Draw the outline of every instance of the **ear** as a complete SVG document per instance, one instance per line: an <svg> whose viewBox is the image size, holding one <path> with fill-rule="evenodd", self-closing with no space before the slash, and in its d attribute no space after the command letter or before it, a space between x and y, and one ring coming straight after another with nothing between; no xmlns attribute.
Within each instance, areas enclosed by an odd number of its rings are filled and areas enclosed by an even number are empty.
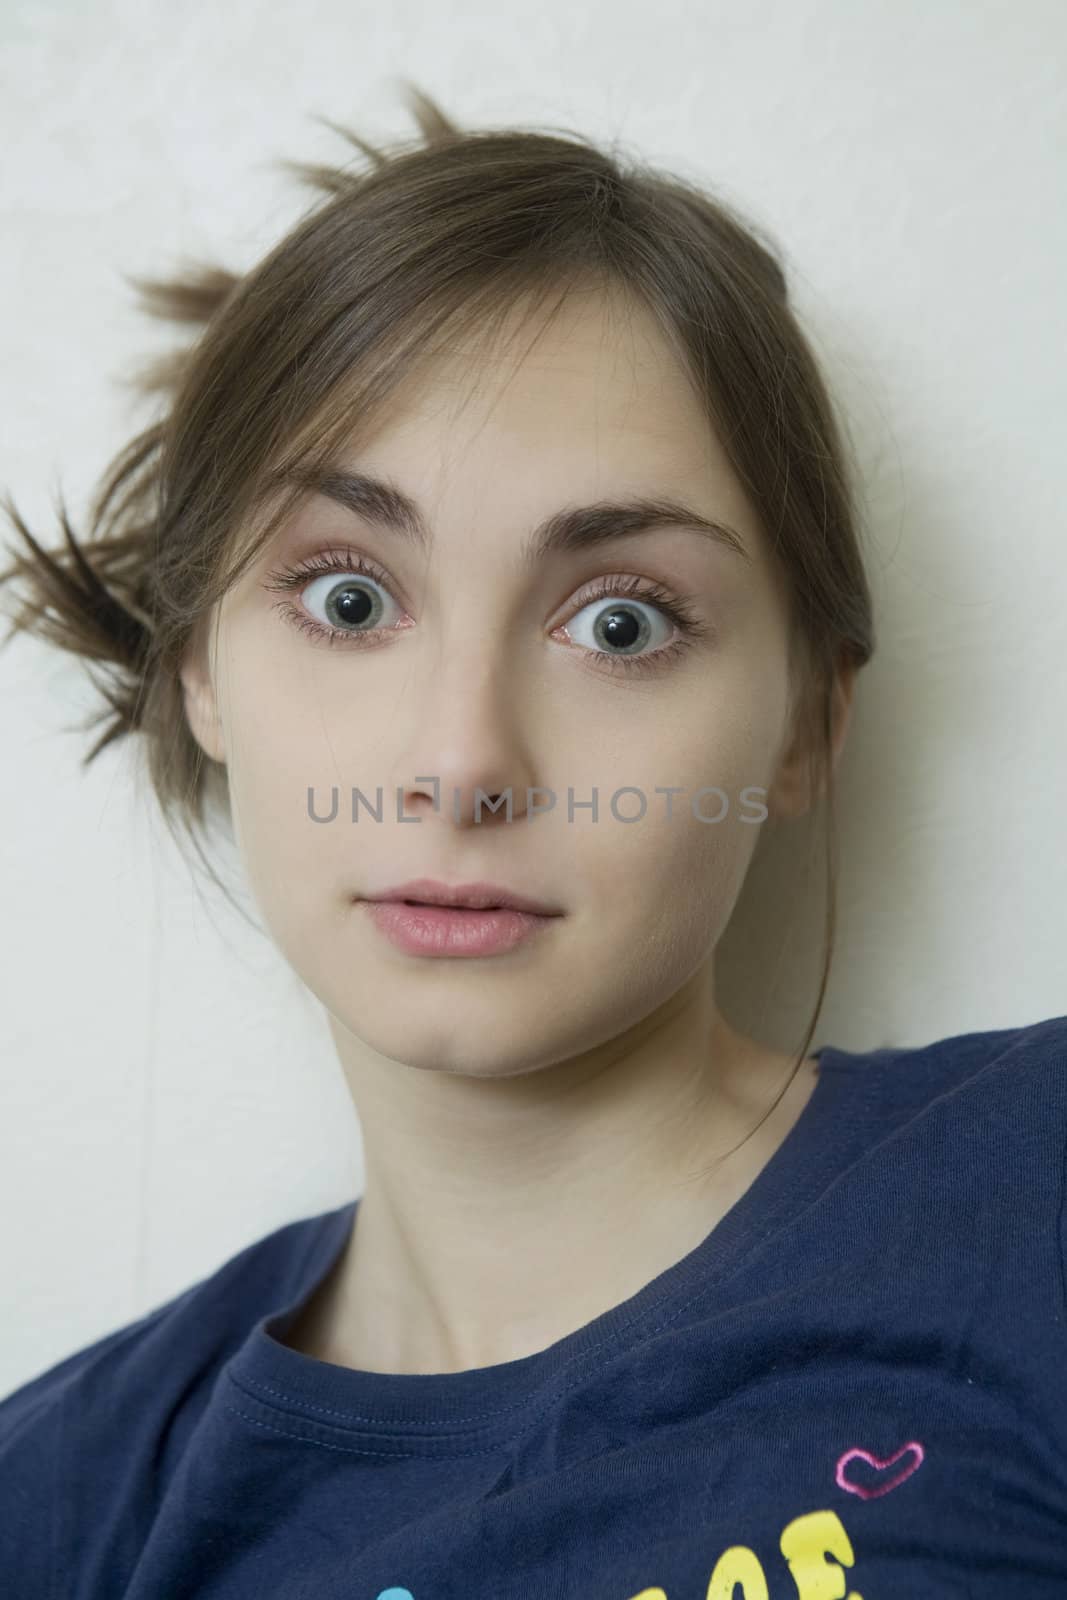
<svg viewBox="0 0 1067 1600"><path fill-rule="evenodd" d="M182 687L186 718L193 736L208 757L224 764L226 755L222 724L206 650L199 635L190 646L179 672Z"/></svg>
<svg viewBox="0 0 1067 1600"><path fill-rule="evenodd" d="M793 819L804 815L812 808L822 790L818 772L813 776L811 767L814 751L812 724L818 726L821 716L821 705L812 705L810 698L807 705L799 706L794 716L791 734L768 794L766 803L770 819ZM836 665L830 690L831 734L830 768L836 770L851 719L856 679L855 663L844 657Z"/></svg>

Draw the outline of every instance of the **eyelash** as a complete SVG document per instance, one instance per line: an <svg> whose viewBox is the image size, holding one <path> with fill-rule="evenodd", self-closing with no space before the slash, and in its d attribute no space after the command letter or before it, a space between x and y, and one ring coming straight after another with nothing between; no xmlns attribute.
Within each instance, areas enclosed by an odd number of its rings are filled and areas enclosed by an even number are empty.
<svg viewBox="0 0 1067 1600"><path fill-rule="evenodd" d="M645 655L619 656L604 652L586 650L601 671L632 673L656 671L677 659L711 631L686 599L675 596L654 581L632 577L618 578L605 577L594 581L592 590L584 595L574 615L600 599L629 598L651 603L678 627L681 636ZM285 567L269 575L263 586L269 590L285 592L301 589L323 574L343 573L369 577L392 593L386 576L375 564L353 551L325 552L296 567ZM288 600L275 601L275 607L288 622L329 647L366 648L372 634L361 635L326 627Z"/></svg>

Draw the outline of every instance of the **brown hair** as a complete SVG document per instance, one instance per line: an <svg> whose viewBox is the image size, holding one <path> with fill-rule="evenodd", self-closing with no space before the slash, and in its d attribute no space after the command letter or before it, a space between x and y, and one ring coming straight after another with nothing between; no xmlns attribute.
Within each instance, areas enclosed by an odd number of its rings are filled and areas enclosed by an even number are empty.
<svg viewBox="0 0 1067 1600"><path fill-rule="evenodd" d="M792 637L826 800L828 892L823 980L796 1066L804 1059L820 1014L833 950L836 902L835 828L830 740L832 675L843 658L862 668L874 651L872 603L860 551L845 445L816 361L788 301L784 271L769 245L729 207L682 179L607 152L568 131L459 130L421 90L407 84L421 138L383 152L333 122L329 124L370 160L364 171L283 163L324 194L265 258L241 277L217 266L195 266L168 280L132 279L148 312L200 330L186 350L143 367L136 382L144 394L164 396L163 418L134 437L107 467L91 508L89 536L79 544L60 497L58 514L66 544L49 553L35 541L7 495L3 508L26 545L0 579L21 578L29 591L13 624L105 668L103 730L83 764L126 732L142 734L151 782L169 826L176 817L198 848L213 805L228 813L224 767L206 757L186 721L179 667L214 606L293 507L309 480L351 436L354 418L372 417L404 374L457 330L485 329L527 295L537 304L558 289L557 307L578 283L624 289L650 307L689 375L772 544L791 595ZM268 501L275 509L251 541L234 537Z"/></svg>

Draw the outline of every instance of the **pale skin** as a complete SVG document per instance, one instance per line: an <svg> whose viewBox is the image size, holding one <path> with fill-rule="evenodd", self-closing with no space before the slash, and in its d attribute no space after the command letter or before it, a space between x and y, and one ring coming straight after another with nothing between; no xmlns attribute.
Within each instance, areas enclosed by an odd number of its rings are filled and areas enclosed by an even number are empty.
<svg viewBox="0 0 1067 1600"><path fill-rule="evenodd" d="M808 1057L774 1113L733 1155L787 1082L793 1058L731 1028L718 1008L714 959L763 827L812 806L805 748L790 714L786 592L756 517L677 361L649 313L635 304L614 317L602 295L576 295L525 356L479 357L479 394L471 400L465 360L444 355L402 388L343 463L389 480L418 502L433 537L427 554L324 497L312 494L223 601L209 645L190 654L182 673L190 726L207 755L226 765L237 840L267 931L324 1008L362 1131L366 1178L356 1226L338 1264L285 1338L294 1349L341 1366L391 1373L453 1373L538 1352L626 1299L697 1246L748 1187L797 1120L814 1087L817 1063ZM502 883L563 911L528 943L502 955L463 960L402 954L373 925L360 897L417 876ZM391 581L366 585L381 602L376 643L328 647L283 618L265 576L339 545L368 557ZM636 494L679 499L739 533L750 560L681 528L658 527L528 569L518 558L523 535L556 509ZM581 598L601 577L642 578L686 599L710 632L652 671L604 670L592 624L611 602ZM837 762L851 711L854 677L843 668L833 688L833 761ZM727 792L729 817L711 826L693 818L688 796L711 784ZM628 784L649 797L645 817L623 826L609 815L607 797ZM345 802L355 785L369 795L384 786L384 821L349 823ZM325 626L324 600L341 570L286 596ZM343 797L338 821L316 826L306 814L309 784L327 809L332 784ZM475 824L472 797L512 790L513 822L485 810ZM654 627L648 655L679 634L651 601L635 607ZM558 795L557 807L527 824L524 795L539 784ZM744 786L762 788L770 822L741 823ZM598 823L586 808L567 819L566 791L602 797ZM679 786L670 821L657 786ZM418 825L396 821L396 787ZM445 802L435 813L427 774L437 775Z"/></svg>

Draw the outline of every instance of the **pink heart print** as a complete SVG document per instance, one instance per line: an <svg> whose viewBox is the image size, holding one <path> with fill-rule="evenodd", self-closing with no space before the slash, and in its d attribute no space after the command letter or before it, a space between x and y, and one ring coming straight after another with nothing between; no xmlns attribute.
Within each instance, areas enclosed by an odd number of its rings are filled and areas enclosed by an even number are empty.
<svg viewBox="0 0 1067 1600"><path fill-rule="evenodd" d="M920 1443L911 1440L888 1458L881 1459L858 1447L847 1450L838 1460L835 1472L835 1481L839 1487L866 1500L883 1495L896 1487L915 1472L924 1459L924 1450ZM912 1457L900 1470L883 1482L865 1485L849 1481L845 1474L848 1464L855 1459L861 1459L877 1471L884 1471L910 1452Z"/></svg>

